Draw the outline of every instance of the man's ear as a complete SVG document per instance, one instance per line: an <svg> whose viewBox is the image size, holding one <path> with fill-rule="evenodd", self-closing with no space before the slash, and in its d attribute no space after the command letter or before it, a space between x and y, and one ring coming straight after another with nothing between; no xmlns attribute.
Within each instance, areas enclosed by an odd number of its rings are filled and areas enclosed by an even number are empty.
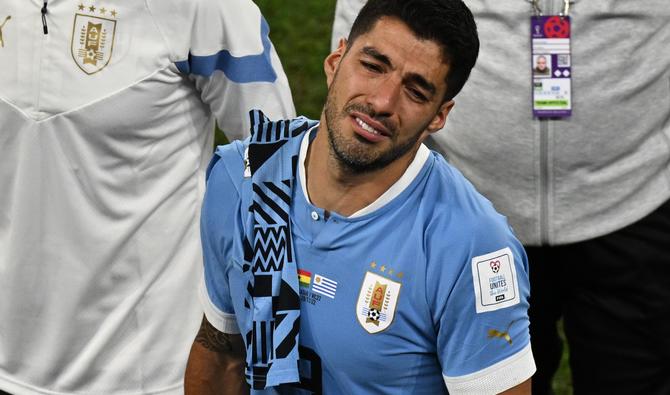
<svg viewBox="0 0 670 395"><path fill-rule="evenodd" d="M448 117L449 112L451 111L455 104L454 100L450 100L441 104L439 110L429 124L425 131L426 135L434 133L442 129L444 126Z"/></svg>
<svg viewBox="0 0 670 395"><path fill-rule="evenodd" d="M340 62L346 51L347 45L347 41L345 38L341 38L338 43L338 47L325 58L324 63L324 69L326 76L328 88L330 86Z"/></svg>

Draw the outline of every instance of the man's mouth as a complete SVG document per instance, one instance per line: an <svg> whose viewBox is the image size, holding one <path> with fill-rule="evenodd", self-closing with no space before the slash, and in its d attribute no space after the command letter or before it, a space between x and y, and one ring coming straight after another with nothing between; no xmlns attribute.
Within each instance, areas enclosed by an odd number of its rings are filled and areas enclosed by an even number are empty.
<svg viewBox="0 0 670 395"><path fill-rule="evenodd" d="M386 140L392 136L391 128L382 121L375 119L364 112L360 111L351 111L349 115L351 121L354 126L354 132L365 141L373 143L377 143Z"/></svg>
<svg viewBox="0 0 670 395"><path fill-rule="evenodd" d="M359 118L355 116L355 120L358 124L362 128L366 131L372 134L378 135L382 135L379 131L375 130L372 126L369 125Z"/></svg>

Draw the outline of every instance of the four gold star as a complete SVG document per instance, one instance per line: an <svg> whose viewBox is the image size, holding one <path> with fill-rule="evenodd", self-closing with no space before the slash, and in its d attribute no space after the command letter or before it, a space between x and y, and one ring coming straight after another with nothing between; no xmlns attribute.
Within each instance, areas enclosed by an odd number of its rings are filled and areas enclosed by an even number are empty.
<svg viewBox="0 0 670 395"><path fill-rule="evenodd" d="M82 3L81 2L78 6L78 10L82 11L86 8L88 8L89 12L93 13L96 11L96 7L93 5L87 7ZM98 10L101 15L106 15L108 9L107 9L103 7ZM116 10L111 10L110 15L111 13L112 17L116 17L118 13L117 12Z"/></svg>
<svg viewBox="0 0 670 395"><path fill-rule="evenodd" d="M370 263L370 267L374 269L378 268L381 272L386 273L391 276L395 275L397 278L401 279L405 276L403 272L395 272L395 270L391 268L389 268L385 265L378 266L377 262L375 261L374 261ZM388 273L387 271L388 268Z"/></svg>

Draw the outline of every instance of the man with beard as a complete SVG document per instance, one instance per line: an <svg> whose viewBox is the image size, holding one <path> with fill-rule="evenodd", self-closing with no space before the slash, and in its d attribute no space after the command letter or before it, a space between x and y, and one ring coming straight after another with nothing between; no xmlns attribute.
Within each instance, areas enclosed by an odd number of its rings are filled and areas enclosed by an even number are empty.
<svg viewBox="0 0 670 395"><path fill-rule="evenodd" d="M440 152L476 186L510 222L529 255L531 282L530 330L537 370L533 378L534 395L552 395L552 380L568 350L572 386L576 394L670 394L670 376L665 367L670 357L670 290L667 281L670 229L670 9L667 0L628 2L608 0L571 1L565 0L492 1L472 0L467 2L475 17L482 43L478 66L458 98L457 111L453 112L443 131L433 134L425 143ZM535 78L551 78L553 67L570 72L572 112L570 117L534 116L531 106ZM562 15L557 26L568 27L570 55L531 55L531 19L538 15ZM337 0L332 41L345 36L365 0ZM542 65L546 59L547 74L539 75Z"/></svg>
<svg viewBox="0 0 670 395"><path fill-rule="evenodd" d="M370 0L358 16L348 42L343 40L324 62L329 92L320 123L303 118L272 123L259 112L252 112L252 138L220 148L210 166L201 226L205 259L205 276L202 291L205 317L190 353L185 382L186 393L247 393L249 382L254 393L306 394L441 394L484 393L529 394L534 365L528 337L528 280L526 255L503 218L456 170L422 144L426 137L441 129L476 60L479 44L473 17L461 0Z"/></svg>

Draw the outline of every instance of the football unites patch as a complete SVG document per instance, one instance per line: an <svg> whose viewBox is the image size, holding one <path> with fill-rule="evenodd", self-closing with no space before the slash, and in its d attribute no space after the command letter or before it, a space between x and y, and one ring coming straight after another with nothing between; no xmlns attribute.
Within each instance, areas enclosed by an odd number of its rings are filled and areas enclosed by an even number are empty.
<svg viewBox="0 0 670 395"><path fill-rule="evenodd" d="M472 270L474 290L476 302L476 312L481 313L500 309L518 304L520 300L519 295L519 291L515 267L513 254L510 248L506 248L487 254L472 258Z"/></svg>
<svg viewBox="0 0 670 395"><path fill-rule="evenodd" d="M363 281L356 306L356 313L357 319L360 324L367 332L372 334L381 332L388 328L393 321L402 284L371 272L367 272Z"/></svg>

